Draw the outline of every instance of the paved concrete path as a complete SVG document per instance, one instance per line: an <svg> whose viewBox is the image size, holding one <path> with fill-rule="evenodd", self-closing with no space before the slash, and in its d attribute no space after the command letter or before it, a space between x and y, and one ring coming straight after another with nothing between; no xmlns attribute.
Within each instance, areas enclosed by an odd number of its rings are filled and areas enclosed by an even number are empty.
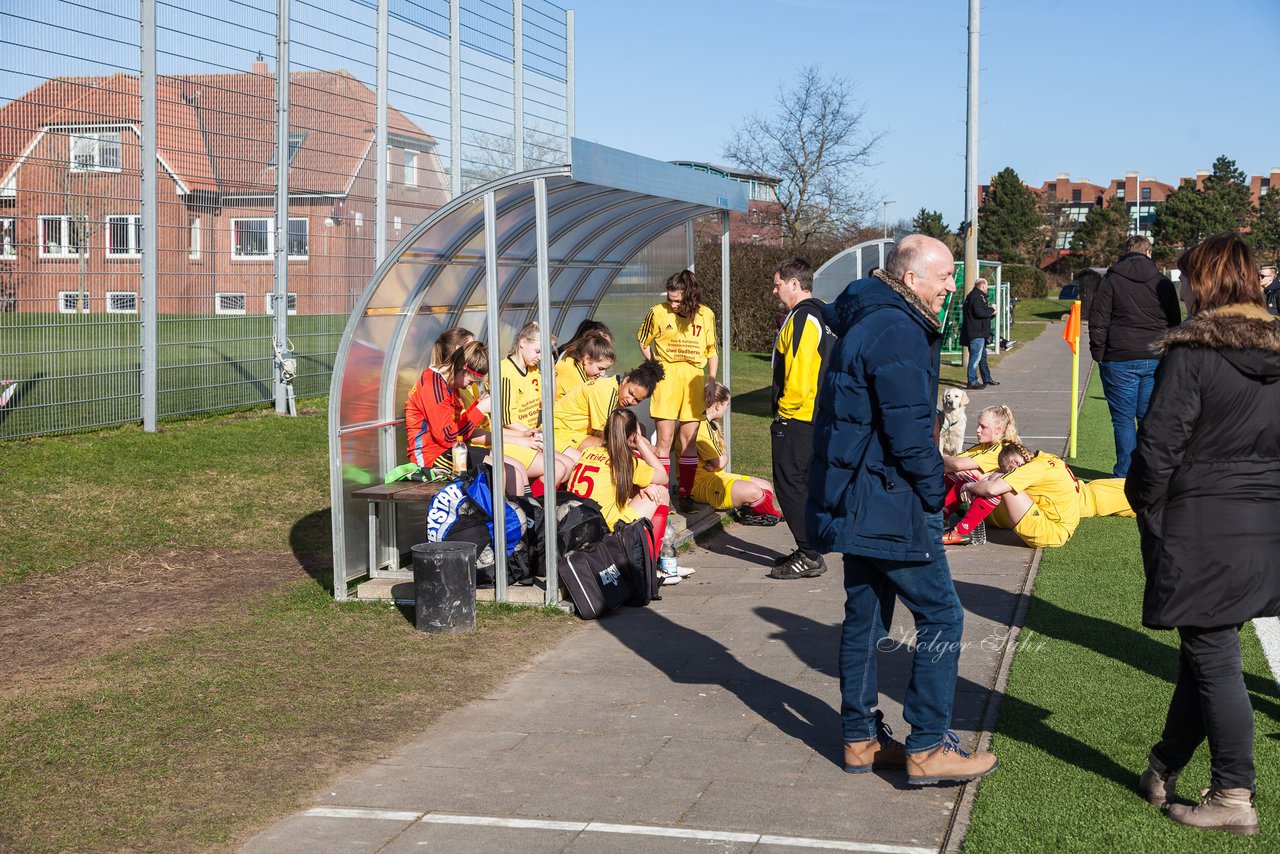
<svg viewBox="0 0 1280 854"><path fill-rule="evenodd" d="M681 558L698 570L647 609L629 609L583 627L485 698L449 713L384 759L318 791L313 808L279 822L250 841L246 851L651 852L777 852L807 850L929 852L957 846L968 803L965 787L908 789L903 772L848 775L841 768L837 647L844 597L837 557L827 558L831 570L820 578L782 582L765 577L773 558L792 546L785 529L731 526ZM995 685L1009 644L1005 642L1034 553L999 531L988 545L949 550L953 574L967 613L954 727L966 745L992 720ZM1013 407L1028 445L1059 452L1063 446L1069 394L1069 353L1056 324L1034 341L1014 348L993 370L1001 386L971 393L969 434L982 406L1006 401ZM880 655L882 705L891 726L903 736L901 701L909 674L910 652L896 643ZM894 638L910 633L910 615L899 607Z"/></svg>

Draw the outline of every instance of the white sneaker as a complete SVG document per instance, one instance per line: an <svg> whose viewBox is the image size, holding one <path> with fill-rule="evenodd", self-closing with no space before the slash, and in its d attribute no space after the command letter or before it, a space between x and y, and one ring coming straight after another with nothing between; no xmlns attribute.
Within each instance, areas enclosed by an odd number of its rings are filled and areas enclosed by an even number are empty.
<svg viewBox="0 0 1280 854"><path fill-rule="evenodd" d="M662 586L669 586L677 584L682 581L682 577L678 575L673 576L671 575L662 576L661 582Z"/></svg>
<svg viewBox="0 0 1280 854"><path fill-rule="evenodd" d="M691 567L677 566L677 571L676 576L681 578L689 576L695 573L696 569Z"/></svg>

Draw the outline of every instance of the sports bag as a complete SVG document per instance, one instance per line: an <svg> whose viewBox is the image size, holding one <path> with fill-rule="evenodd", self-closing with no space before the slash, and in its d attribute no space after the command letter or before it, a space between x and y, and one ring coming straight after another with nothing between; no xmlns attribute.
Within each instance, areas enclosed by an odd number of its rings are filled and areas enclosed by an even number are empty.
<svg viewBox="0 0 1280 854"><path fill-rule="evenodd" d="M477 587L493 586L494 568L492 498L488 480L488 467L453 480L438 492L428 508L426 524L427 542L471 542L477 545ZM521 506L507 501L505 505L505 523L508 583L518 583L529 576L530 564L527 549L521 548L526 522Z"/></svg>
<svg viewBox="0 0 1280 854"><path fill-rule="evenodd" d="M626 525L620 525L616 531L597 542L561 555L557 563L559 576L568 596L579 616L585 619L596 619L624 605L643 607L656 598L659 584L656 565L648 539L652 531L650 520L643 519Z"/></svg>

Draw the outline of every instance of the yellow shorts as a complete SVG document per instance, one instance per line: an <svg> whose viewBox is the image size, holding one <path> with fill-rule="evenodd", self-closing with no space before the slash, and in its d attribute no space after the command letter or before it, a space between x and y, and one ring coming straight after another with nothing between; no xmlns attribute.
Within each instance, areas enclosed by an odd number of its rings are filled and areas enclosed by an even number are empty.
<svg viewBox="0 0 1280 854"><path fill-rule="evenodd" d="M1035 548L1050 548L1064 546L1074 532L1075 526L1068 527L1064 523L1049 520L1040 508L1034 504L1016 524L1011 522L1007 509L1003 504L994 509L990 517L991 521L998 527L1012 530L1029 546Z"/></svg>
<svg viewBox="0 0 1280 854"><path fill-rule="evenodd" d="M576 448L583 441L587 438L589 434L572 434L566 435L566 431L560 431L555 433L555 444L557 453L562 453L569 448Z"/></svg>
<svg viewBox="0 0 1280 854"><path fill-rule="evenodd" d="M507 441L503 446L503 455L507 458L519 461L524 467L527 470L534 461L540 452L532 448L515 444Z"/></svg>
<svg viewBox="0 0 1280 854"><path fill-rule="evenodd" d="M740 481L748 481L749 477L721 471L711 472L699 467L690 495L695 502L709 505L716 510L733 510L732 493L733 484Z"/></svg>
<svg viewBox="0 0 1280 854"><path fill-rule="evenodd" d="M1125 478L1109 478L1091 481L1082 485L1081 496L1081 518L1110 516L1131 517L1136 516L1124 492Z"/></svg>
<svg viewBox="0 0 1280 854"><path fill-rule="evenodd" d="M650 415L652 419L692 422L701 420L705 412L705 397L706 377L703 368L694 366L686 362L663 363L665 378L657 384L650 400Z"/></svg>

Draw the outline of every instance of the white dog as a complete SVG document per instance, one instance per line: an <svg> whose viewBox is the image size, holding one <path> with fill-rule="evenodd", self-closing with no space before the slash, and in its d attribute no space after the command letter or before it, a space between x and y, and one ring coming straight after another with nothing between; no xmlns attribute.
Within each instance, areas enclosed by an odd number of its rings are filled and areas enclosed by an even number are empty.
<svg viewBox="0 0 1280 854"><path fill-rule="evenodd" d="M969 398L964 390L952 387L946 390L942 396L942 402L939 414L939 448L942 454L953 456L963 451L967 425L967 415L965 409L969 402Z"/></svg>

